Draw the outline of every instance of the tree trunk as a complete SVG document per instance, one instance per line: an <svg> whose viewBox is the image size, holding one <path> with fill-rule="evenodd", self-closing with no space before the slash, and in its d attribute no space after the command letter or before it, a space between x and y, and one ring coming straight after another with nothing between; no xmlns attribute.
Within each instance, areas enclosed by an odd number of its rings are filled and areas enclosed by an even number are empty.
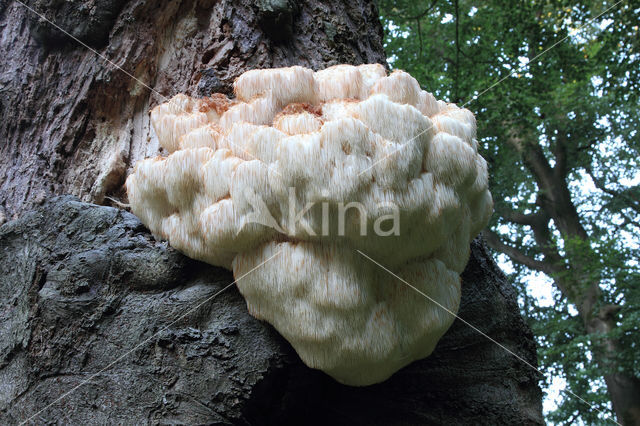
<svg viewBox="0 0 640 426"><path fill-rule="evenodd" d="M305 367L288 344L268 325L249 317L244 302L234 286L211 298L233 280L229 272L188 259L153 239L136 218L125 211L83 203L67 197L50 200L54 194L72 193L85 201L108 204L107 196L120 197L123 180L136 160L158 153L158 143L149 125L149 109L178 92L204 96L212 92L232 93L232 80L248 69L299 64L316 69L339 63L385 62L381 28L373 1L305 0L176 1L31 1L26 3L125 70L126 74L41 19L19 3L0 0L1 112L0 203L7 219L16 219L0 227L0 377L0 423L11 424L22 421L94 424L117 423L296 424L542 424L539 376L534 370L460 321L456 321L430 357L406 367L383 384L362 388L344 387L322 373ZM460 316L527 361L536 366L534 338L520 316L513 289L488 256L481 241L475 241L464 277Z"/></svg>
<svg viewBox="0 0 640 426"><path fill-rule="evenodd" d="M640 381L638 378L619 373L613 373L611 374L605 374L604 377L611 398L614 411L619 422L624 426L640 426L640 394Z"/></svg>
<svg viewBox="0 0 640 426"><path fill-rule="evenodd" d="M304 366L289 344L270 326L249 316L245 303L235 286L224 290L233 279L230 272L186 258L164 244L154 241L135 216L122 210L82 203L67 196L49 202L0 227L0 370L0 424L15 424L31 419L36 423L93 424L216 424L395 425L542 424L540 376L520 360L457 319L428 358L410 364L383 383L363 388L341 385L322 372ZM471 246L471 259L464 272L459 316L528 362L536 366L535 346L531 332L519 314L514 289L504 278L478 238Z"/></svg>
<svg viewBox="0 0 640 426"><path fill-rule="evenodd" d="M612 372L603 375L612 403L613 408L618 422L625 426L640 426L640 379L629 375L617 372L617 364L614 359L617 353L617 340L609 338L604 340L601 348L597 348L594 352L596 359L603 369L607 369ZM601 310L599 315L591 320L586 326L587 331L590 335L595 336L611 332L615 327L614 312L606 307Z"/></svg>
<svg viewBox="0 0 640 426"><path fill-rule="evenodd" d="M597 261L589 259L593 254L584 246L577 250L571 247L578 240L588 245L588 234L583 226L567 184L566 156L565 147L558 141L555 153L556 165L551 167L540 146L534 141L521 138L516 128L511 128L511 136L506 142L521 155L524 163L540 187L536 202L542 211L534 214L521 214L514 212L503 212L503 217L510 222L531 227L537 245L544 256L544 261L537 260L502 242L496 234L486 231L487 240L492 248L506 254L514 261L549 275L565 298L576 306L586 332L594 342L594 356L601 369L617 419L624 425L640 425L640 380L631 375L620 372L616 360L618 342L613 338L599 339L600 335L612 332L616 326L615 315L621 306L606 305L596 312L596 307L602 298L600 284L585 267ZM549 223L552 218L567 246L563 257L552 241Z"/></svg>
<svg viewBox="0 0 640 426"><path fill-rule="evenodd" d="M26 3L81 41L91 46L126 72L121 71L17 2L0 3L2 36L0 74L3 118L0 122L1 156L0 208L8 219L56 194L73 194L85 201L103 204L105 196L118 195L126 175L135 161L158 152L158 142L149 124L149 109L176 94L207 95L213 92L232 93L233 80L248 69L299 65L317 69L340 63L386 63L382 45L382 31L375 6L371 1L266 0L256 1L173 0L145 1L66 1L61 9L58 0L37 0Z"/></svg>
<svg viewBox="0 0 640 426"><path fill-rule="evenodd" d="M584 247L575 252L571 246L574 239L588 244L588 235L582 224L572 199L563 173L555 173L548 177L552 187L542 186L544 192L540 205L555 222L567 244L565 261L569 271L560 272L554 278L556 285L570 302L575 304L584 325L584 329L594 342L594 357L601 369L617 420L623 425L640 426L640 380L626 373L618 372L620 366L616 360L618 341L611 337L599 340L599 336L613 332L616 326L615 316L621 307L616 305L606 305L598 309L597 305L602 302L602 294L599 281L586 270L586 266L598 262L595 258L589 262L592 252L580 252Z"/></svg>

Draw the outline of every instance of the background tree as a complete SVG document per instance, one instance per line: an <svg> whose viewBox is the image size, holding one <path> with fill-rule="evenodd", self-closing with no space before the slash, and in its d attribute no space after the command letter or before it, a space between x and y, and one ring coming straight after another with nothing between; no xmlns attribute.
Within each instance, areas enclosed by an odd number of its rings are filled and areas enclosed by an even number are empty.
<svg viewBox="0 0 640 426"><path fill-rule="evenodd" d="M594 410L572 396L564 398L559 408L548 414L548 420L568 424L578 419L591 424L614 413L623 424L640 424L639 333L640 274L638 268L640 233L640 193L637 160L640 148L638 95L640 66L639 43L640 2L538 1L527 0L515 1L431 0L423 2L382 0L380 4L390 64L395 68L404 69L417 77L424 88L452 102L464 104L476 114L483 156L489 161L496 215L485 236L490 246L512 263L513 276L521 292L521 306L537 335L542 365L548 376L563 376L570 390L593 404ZM533 286L542 285L546 277L554 283L552 306L538 302L530 293Z"/></svg>

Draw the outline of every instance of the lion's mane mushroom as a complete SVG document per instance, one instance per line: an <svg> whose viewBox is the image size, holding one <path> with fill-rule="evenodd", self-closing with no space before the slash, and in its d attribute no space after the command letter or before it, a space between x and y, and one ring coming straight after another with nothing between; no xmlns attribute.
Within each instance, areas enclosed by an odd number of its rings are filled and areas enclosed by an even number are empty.
<svg viewBox="0 0 640 426"><path fill-rule="evenodd" d="M219 97L197 100L180 95L152 110L152 123L161 144L172 154L138 162L126 184L132 211L157 235L188 256L233 270L251 315L269 322L290 342L307 365L324 371L348 385L367 385L385 380L401 367L429 355L454 319L460 301L460 275L468 259L470 241L486 225L492 210L486 162L478 153L475 119L469 111L440 101L421 89L414 78L399 70L388 76L381 65L340 65L316 72L300 67L247 71L235 81L235 100ZM361 255L358 250L381 263L442 306L438 306Z"/></svg>

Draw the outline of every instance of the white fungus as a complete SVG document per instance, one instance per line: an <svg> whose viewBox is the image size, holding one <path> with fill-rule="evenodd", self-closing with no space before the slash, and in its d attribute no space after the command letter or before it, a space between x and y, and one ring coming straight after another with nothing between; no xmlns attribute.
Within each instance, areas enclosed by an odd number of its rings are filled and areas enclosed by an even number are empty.
<svg viewBox="0 0 640 426"><path fill-rule="evenodd" d="M190 257L232 270L252 316L268 321L291 343L305 363L348 385L366 385L382 381L404 366L429 355L454 319L460 300L460 275L468 259L470 242L487 223L492 210L486 162L477 152L475 117L467 110L435 99L408 74L399 70L388 76L382 65L340 65L316 72L300 67L248 71L236 80L234 101L221 95L199 100L180 95L152 110L152 125L168 156L140 161L126 183L131 209L154 233ZM363 256L358 250L380 263L444 307L438 306Z"/></svg>

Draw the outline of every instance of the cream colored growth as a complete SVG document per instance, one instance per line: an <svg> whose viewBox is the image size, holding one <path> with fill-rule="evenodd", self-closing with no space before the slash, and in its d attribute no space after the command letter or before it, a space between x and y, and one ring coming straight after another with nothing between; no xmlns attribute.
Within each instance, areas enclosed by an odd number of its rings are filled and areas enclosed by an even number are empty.
<svg viewBox="0 0 640 426"><path fill-rule="evenodd" d="M452 312L457 312L460 298L460 274L468 261L470 240L487 224L492 208L485 160L477 153L476 122L470 111L439 101L423 90L409 74L397 71L388 76L381 65L340 65L316 72L300 67L249 71L238 78L235 85L236 101L224 100L223 105L179 95L152 111L152 123L162 146L173 154L139 162L126 183L132 210L153 232L190 257L233 270L251 315L270 322L293 346L307 365L323 370L344 384L365 385L383 381L403 366L429 355L455 318L450 313L425 298L359 254L358 249L377 260ZM375 232L375 224L394 211L398 213L397 232ZM257 219L256 208L269 212L270 220ZM352 201L363 208L343 208ZM294 217L310 204L305 215ZM360 235L362 220L367 235ZM273 260L260 264L279 252Z"/></svg>

